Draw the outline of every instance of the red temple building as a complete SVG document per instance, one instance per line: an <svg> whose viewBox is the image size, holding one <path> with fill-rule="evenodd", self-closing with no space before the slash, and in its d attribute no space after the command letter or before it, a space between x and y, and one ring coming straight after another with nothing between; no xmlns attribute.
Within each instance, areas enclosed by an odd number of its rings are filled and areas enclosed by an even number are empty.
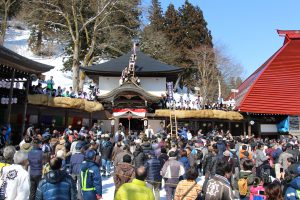
<svg viewBox="0 0 300 200"><path fill-rule="evenodd" d="M281 30L277 30L278 34L285 37L283 46L276 52L260 67L240 85L235 99L237 110L244 114L249 125L248 127L248 131L263 135L272 135L279 132L288 132L295 133L299 132L300 99L300 31L292 30L285 31ZM279 129L285 128L286 129L283 131Z"/></svg>

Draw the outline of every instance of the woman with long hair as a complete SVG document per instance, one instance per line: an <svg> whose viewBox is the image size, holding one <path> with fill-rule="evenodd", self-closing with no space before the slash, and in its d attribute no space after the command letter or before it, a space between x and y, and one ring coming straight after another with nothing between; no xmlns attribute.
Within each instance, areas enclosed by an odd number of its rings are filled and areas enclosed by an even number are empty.
<svg viewBox="0 0 300 200"><path fill-rule="evenodd" d="M266 188L265 192L267 199L268 200L281 200L285 199L283 197L283 193L281 188L281 184L278 182L274 182L269 184L268 184Z"/></svg>

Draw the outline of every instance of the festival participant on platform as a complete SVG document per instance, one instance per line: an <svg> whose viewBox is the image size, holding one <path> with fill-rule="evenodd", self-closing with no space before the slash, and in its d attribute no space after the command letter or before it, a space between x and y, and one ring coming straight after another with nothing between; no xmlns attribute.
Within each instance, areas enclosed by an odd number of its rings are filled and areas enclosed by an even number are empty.
<svg viewBox="0 0 300 200"><path fill-rule="evenodd" d="M145 133L148 138L152 138L153 134L154 136L154 131L151 127L151 125L148 125L147 130L146 128Z"/></svg>

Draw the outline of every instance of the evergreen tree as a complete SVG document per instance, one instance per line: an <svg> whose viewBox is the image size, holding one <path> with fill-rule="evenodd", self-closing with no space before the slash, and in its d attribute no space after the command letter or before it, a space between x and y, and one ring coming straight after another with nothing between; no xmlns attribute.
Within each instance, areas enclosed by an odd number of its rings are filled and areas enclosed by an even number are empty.
<svg viewBox="0 0 300 200"><path fill-rule="evenodd" d="M167 9L165 13L165 28L164 33L165 31L166 36L171 42L172 45L177 47L178 48L179 43L180 45L181 38L179 34L180 34L181 25L178 11L176 10L173 4L170 4Z"/></svg>
<svg viewBox="0 0 300 200"><path fill-rule="evenodd" d="M198 46L204 45L213 46L211 33L208 29L207 27L207 23L204 18L203 14L201 10L198 6L194 6L187 0L186 0L184 5L180 8L179 9L180 23L181 27L179 37L181 37L181 43L180 45L184 48L191 49Z"/></svg>
<svg viewBox="0 0 300 200"><path fill-rule="evenodd" d="M156 31L162 31L164 28L164 22L163 13L160 2L157 0L152 0L152 4L149 10L149 14L150 26L152 26L152 29Z"/></svg>

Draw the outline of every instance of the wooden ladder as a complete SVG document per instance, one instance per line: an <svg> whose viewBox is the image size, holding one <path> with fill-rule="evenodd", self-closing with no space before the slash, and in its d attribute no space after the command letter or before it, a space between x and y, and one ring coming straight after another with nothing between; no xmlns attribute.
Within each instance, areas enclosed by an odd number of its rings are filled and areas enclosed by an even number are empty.
<svg viewBox="0 0 300 200"><path fill-rule="evenodd" d="M177 130L178 132L177 119L176 114L173 114L171 111L170 113L170 125L171 133L171 137L173 137L177 138Z"/></svg>

